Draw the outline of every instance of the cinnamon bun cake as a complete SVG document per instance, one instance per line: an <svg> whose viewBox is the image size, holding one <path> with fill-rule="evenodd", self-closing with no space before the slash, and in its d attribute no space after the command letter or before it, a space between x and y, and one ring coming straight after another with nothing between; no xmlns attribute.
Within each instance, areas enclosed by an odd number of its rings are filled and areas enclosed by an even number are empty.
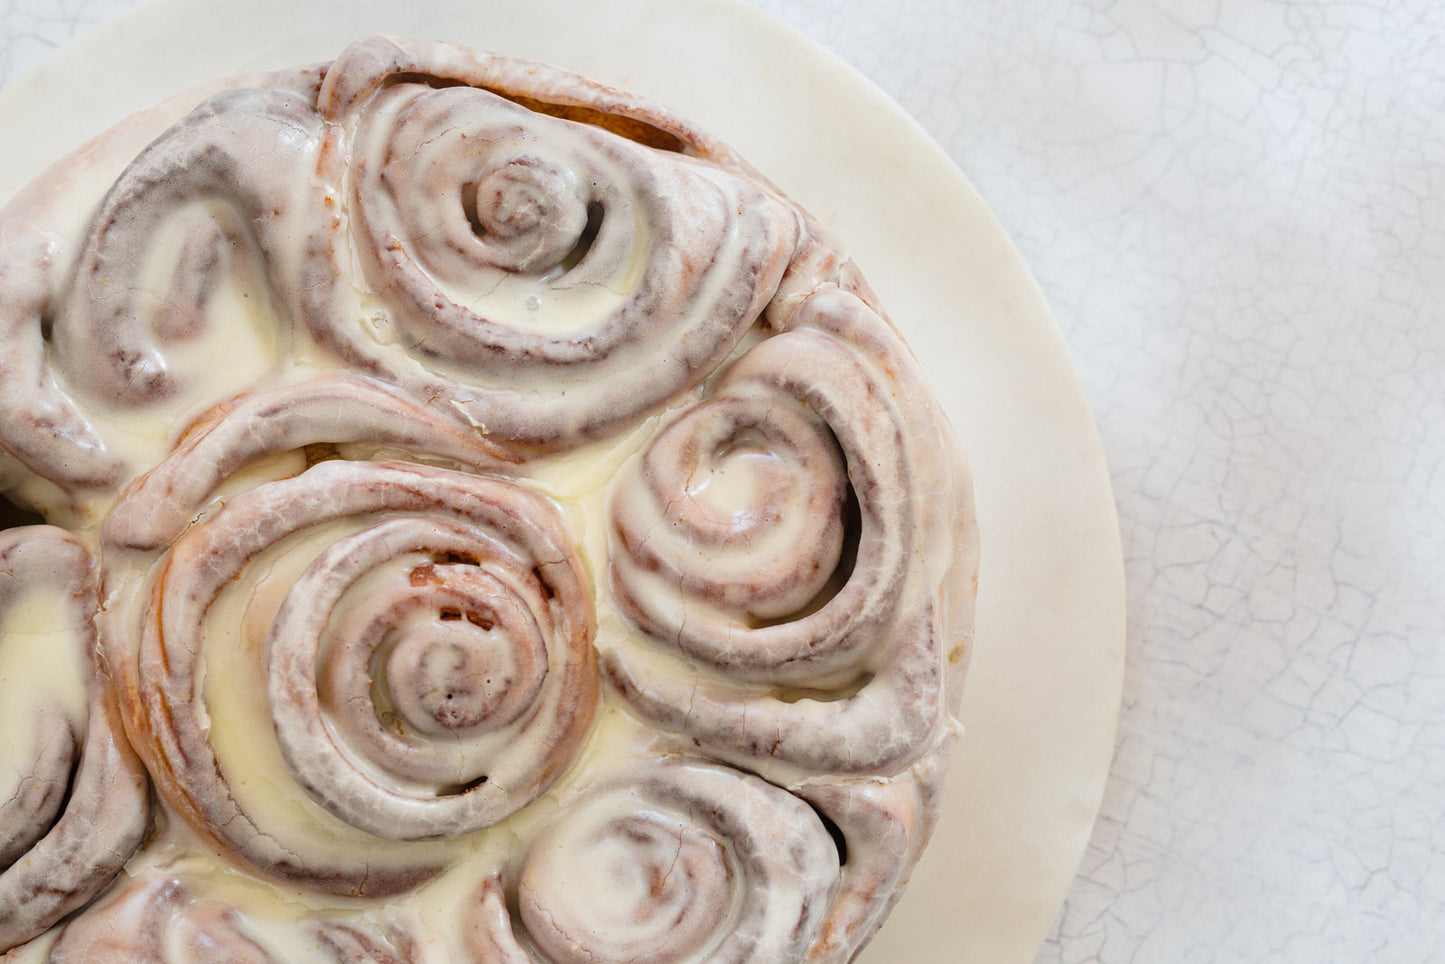
<svg viewBox="0 0 1445 964"><path fill-rule="evenodd" d="M24 961L849 961L880 926L930 837L971 643L978 549L968 468L917 363L855 265L823 228L722 142L653 102L552 67L437 43L372 37L325 64L242 78L180 112L137 154L125 123L52 166L0 211L0 492L34 518L0 531L0 947Z"/></svg>

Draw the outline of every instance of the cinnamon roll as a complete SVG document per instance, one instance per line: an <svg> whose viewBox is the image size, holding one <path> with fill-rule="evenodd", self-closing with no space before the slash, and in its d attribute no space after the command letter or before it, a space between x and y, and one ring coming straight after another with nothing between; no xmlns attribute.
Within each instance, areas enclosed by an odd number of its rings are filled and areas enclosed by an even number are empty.
<svg viewBox="0 0 1445 964"><path fill-rule="evenodd" d="M399 949L393 940L361 924L346 923L332 918L293 920L294 911L249 916L227 901L201 896L202 881L174 876L152 874L136 878L97 906L64 927L45 960L50 964L194 964L198 962L224 962L228 964L279 964L284 961L314 961L335 964L411 964L416 959L407 947Z"/></svg>
<svg viewBox="0 0 1445 964"><path fill-rule="evenodd" d="M90 552L78 539L54 527L38 526L0 531L0 714L4 755L0 757L0 952L33 938L94 897L114 876L139 845L151 820L146 781L139 762L122 736L114 702L100 674L95 652L96 570Z"/></svg>
<svg viewBox="0 0 1445 964"><path fill-rule="evenodd" d="M748 180L679 154L657 151L587 123L540 112L483 86L524 86L530 104L558 95L544 86L556 73L439 45L378 40L354 46L329 69L318 100L321 113L355 133L349 173L355 243L378 304L385 338L366 338L357 326L330 325L316 335L351 362L379 372L420 394L444 398L490 437L530 452L572 447L614 431L693 387L725 358L762 310L779 281L798 230L797 214ZM630 114L642 117L646 107L634 100ZM593 92L574 79L567 91Z"/></svg>
<svg viewBox="0 0 1445 964"><path fill-rule="evenodd" d="M225 961L229 964L277 964L279 960L247 933L245 926L233 909L212 901L196 900L179 880L160 878L132 884L107 904L87 914L65 928L48 957L49 964L177 964L200 960Z"/></svg>
<svg viewBox="0 0 1445 964"><path fill-rule="evenodd" d="M810 964L829 964L849 961L876 932L900 897L910 874L932 832L937 817L947 744L932 751L905 773L892 779L823 777L808 780L795 791L826 820L840 850L843 863L835 892L807 956Z"/></svg>
<svg viewBox="0 0 1445 964"><path fill-rule="evenodd" d="M110 541L105 652L122 679L127 725L165 800L203 836L246 865L287 880L335 893L386 894L408 889L445 867L447 849L427 840L472 833L494 825L545 791L574 757L593 717L597 696L591 600L564 519L548 501L511 482L416 464L330 460L239 494L183 533L157 563ZM303 792L276 793L272 784L279 769ZM248 726L257 710L270 720L269 733ZM225 691L206 682L224 677ZM129 497L146 497L144 482Z"/></svg>
<svg viewBox="0 0 1445 964"><path fill-rule="evenodd" d="M721 375L711 396L667 427L618 482L613 499L612 586L622 610L670 659L618 646L604 653L604 671L617 692L650 720L741 766L768 768L779 762L813 772L896 773L936 743L946 712L949 649L943 604L956 529L953 504L937 498L953 488L952 463L933 402L912 390L916 365L892 330L858 295L822 284L794 313L789 329L752 348Z"/></svg>
<svg viewBox="0 0 1445 964"><path fill-rule="evenodd" d="M914 360L856 266L815 222L725 145L657 104L555 68L436 43L370 37L326 64L242 79L173 113L146 147L129 124L68 158L0 212L0 496L71 527L0 530L0 696L0 750L0 944L22 960L593 961L850 961L878 928L906 882L934 824L971 635L977 552L968 470ZM42 671L38 648L59 642L66 659Z"/></svg>
<svg viewBox="0 0 1445 964"><path fill-rule="evenodd" d="M474 947L477 961L540 959L558 964L602 960L693 961L799 960L815 936L838 875L838 852L820 818L797 798L746 773L682 760L669 760L640 766L581 798L528 844L515 885L516 918L502 913L499 883L490 880L480 892ZM511 926L521 931L537 954L529 958Z"/></svg>
<svg viewBox="0 0 1445 964"><path fill-rule="evenodd" d="M0 326L6 344L0 362L0 446L75 503L113 492L164 451L143 436L163 437L177 416L218 400L211 392L236 392L286 355L297 319L334 313L339 272L333 242L336 200L331 196L321 121L312 107L319 71L308 69L268 75L262 86L223 91L208 99L158 138L128 164L84 219L75 198L87 192L97 169L110 170L129 139L119 136L101 137L28 188L6 208L0 284Z"/></svg>
<svg viewBox="0 0 1445 964"><path fill-rule="evenodd" d="M93 217L54 329L55 356L65 370L86 373L85 391L103 401L133 408L185 390L194 398L201 386L181 384L173 355L182 354L187 343L205 334L210 299L220 297L226 281L234 281L260 318L230 318L232 329L213 332L219 339L236 339L245 320L264 330L250 335L268 342L287 337L281 320L329 313L337 275L333 259L318 255L327 248L326 213L335 204L321 175L323 126L312 108L308 91L318 80L312 71L273 87L227 90L212 96L151 144L119 177ZM276 319L264 317L273 298Z"/></svg>

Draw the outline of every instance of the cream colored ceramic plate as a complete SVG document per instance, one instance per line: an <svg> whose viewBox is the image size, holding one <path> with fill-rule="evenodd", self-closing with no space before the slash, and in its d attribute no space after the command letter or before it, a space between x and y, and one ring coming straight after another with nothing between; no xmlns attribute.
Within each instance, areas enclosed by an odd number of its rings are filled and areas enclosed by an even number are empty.
<svg viewBox="0 0 1445 964"><path fill-rule="evenodd" d="M897 910L862 958L863 962L1026 961L1037 952L1073 877L1097 811L1111 756L1123 667L1124 614L1121 554L1109 480L1091 417L1062 340L1030 277L998 225L961 175L925 134L869 83L831 56L740 2L629 0L594 5L556 1L440 0L411 4L385 0L249 0L153 0L60 53L0 94L0 122L6 159L0 182L5 194L67 149L119 119L191 86L231 73L330 59L352 38L374 32L419 36L541 59L653 97L729 141L791 196L828 223L853 253L927 368L974 465L983 547L977 645L965 698L966 737L955 760L943 824Z"/></svg>

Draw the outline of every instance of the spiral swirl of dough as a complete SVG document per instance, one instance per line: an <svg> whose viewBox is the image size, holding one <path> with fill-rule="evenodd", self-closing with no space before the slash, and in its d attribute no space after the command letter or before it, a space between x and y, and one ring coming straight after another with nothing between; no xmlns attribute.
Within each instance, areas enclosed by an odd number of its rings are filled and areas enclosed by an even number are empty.
<svg viewBox="0 0 1445 964"><path fill-rule="evenodd" d="M951 491L952 465L940 440L941 418L929 400L908 389L916 364L885 322L856 294L824 286L796 310L789 329L752 348L717 381L710 399L674 421L618 481L613 498L612 590L622 609L656 644L710 670L701 676L625 645L607 649L603 669L613 685L643 716L744 767L777 761L817 772L898 772L932 743L948 695L940 599L956 531L953 503L937 495Z"/></svg>
<svg viewBox="0 0 1445 964"><path fill-rule="evenodd" d="M38 476L67 487L98 490L118 483L126 469L125 461L109 449L100 433L58 383L49 363L46 330L54 282L55 245L43 229L29 222L30 208L37 207L61 186L57 184L38 184L5 210L10 229L0 236L0 345L0 447Z"/></svg>
<svg viewBox="0 0 1445 964"><path fill-rule="evenodd" d="M593 713L595 674L590 646L590 609L561 520L546 511L544 502L509 483L457 478L460 519L387 520L330 546L295 583L276 618L269 642L271 702L282 749L299 780L336 815L379 836L413 839L464 833L493 825L544 791L571 759ZM375 770L422 788L414 792L376 786ZM385 701L366 702L384 664ZM407 562L385 581L371 574L398 559ZM411 479L389 480L381 472L377 484L414 485ZM342 601L353 590L361 594L349 611Z"/></svg>
<svg viewBox="0 0 1445 964"><path fill-rule="evenodd" d="M490 90L469 86L432 87L423 80L456 49L416 44L417 55L383 87L378 78L401 67L367 58L368 48L350 50L329 69L318 101L322 113L355 128L350 176L353 232L361 262L381 307L383 332L369 340L358 327L335 325L316 332L319 339L347 358L423 394L446 399L492 439L530 453L575 446L657 409L697 383L726 357L772 296L790 257L799 222L794 211L748 181L680 154L656 151L593 125L537 112ZM437 78L486 82L482 60Z"/></svg>
<svg viewBox="0 0 1445 964"><path fill-rule="evenodd" d="M227 90L211 97L150 145L115 182L93 219L53 333L58 362L67 370L87 373L83 390L110 404L137 406L184 390L167 358L169 349L205 333L207 301L228 272L238 272L268 301L274 298L283 339L291 319L331 314L338 268L329 252L328 211L336 202L318 168L323 167L323 127L307 92L285 86ZM157 244L170 226L179 237L170 245ZM147 277L164 278L161 291L151 290Z"/></svg>
<svg viewBox="0 0 1445 964"><path fill-rule="evenodd" d="M248 934L236 911L216 901L196 900L181 881L168 878L152 878L135 881L103 905L90 910L65 927L48 957L49 964L181 964L193 961L224 961L228 964L278 964L279 959Z"/></svg>
<svg viewBox="0 0 1445 964"><path fill-rule="evenodd" d="M96 140L29 186L5 209L0 263L0 448L74 498L113 491L148 464L134 448L134 427L120 424L116 416L142 417L168 405L169 416L213 402L218 387L235 391L285 353L296 320L318 315L333 317L338 278L332 165L337 157L323 150L324 126L313 106L319 70L301 69L250 78L257 86L222 91L207 99L135 156L94 206L81 205L94 169L106 169L133 151L125 125ZM228 368L218 372L208 359L228 355Z"/></svg>
<svg viewBox="0 0 1445 964"><path fill-rule="evenodd" d="M89 550L74 537L48 525L0 531L0 679L24 680L24 692L10 685L3 694L7 759L0 761L0 952L38 935L89 900L109 882L139 844L151 820L146 777L138 759L122 737L114 701L98 674L95 658L96 569ZM30 710L34 717L22 724L21 713Z"/></svg>
<svg viewBox="0 0 1445 964"><path fill-rule="evenodd" d="M368 928L325 917L265 927L241 908L227 902L201 896L205 886L194 879L144 873L67 924L47 957L48 964L193 964L206 961L228 964L279 964L283 961L329 961L335 964L408 964L415 959L407 947L400 948Z"/></svg>
<svg viewBox="0 0 1445 964"><path fill-rule="evenodd" d="M324 949L337 964L411 964L419 959L413 951L414 940L405 934L399 935L400 940L388 940L362 929L336 921L322 921L314 927L315 935Z"/></svg>
<svg viewBox="0 0 1445 964"><path fill-rule="evenodd" d="M859 949L873 936L901 895L910 873L931 836L936 821L949 740L944 742L900 775L887 779L868 777L816 777L805 782L794 790L830 822L844 859L841 875L824 919L806 958L810 964L842 964L853 959Z"/></svg>
<svg viewBox="0 0 1445 964"><path fill-rule="evenodd" d="M311 446L356 445L442 459L477 470L502 466L504 454L462 426L363 376L333 372L300 383L231 399L202 414L188 429L167 460L132 486L104 523L107 541L129 548L152 550L168 545L192 522L226 479L257 459Z"/></svg>
<svg viewBox="0 0 1445 964"><path fill-rule="evenodd" d="M485 883L479 898L473 953L477 961L538 959L559 964L603 960L673 962L700 960L733 961L799 961L817 932L839 873L837 848L820 818L803 801L749 774L695 761L673 759L639 764L590 792L528 844L515 883L516 920L507 912L503 884L496 879ZM536 958L522 950L518 929L537 950Z"/></svg>
<svg viewBox="0 0 1445 964"><path fill-rule="evenodd" d="M304 885L338 893L389 894L412 886L446 866L447 850L426 840L469 833L494 825L541 794L573 759L592 719L597 693L591 601L565 520L550 502L509 481L412 463L334 459L238 493L186 529L143 579L150 557L113 540L107 643L124 679L131 727L161 794L204 837L252 867ZM255 727L243 714L252 708L270 716L276 741L256 753L217 741L228 727ZM206 679L223 675L251 700L236 710ZM288 774L301 793L278 794L257 783L277 780L276 769ZM251 437L221 419L208 430L224 437ZM266 406L241 405L230 417L253 417ZM148 496L145 479L127 498Z"/></svg>

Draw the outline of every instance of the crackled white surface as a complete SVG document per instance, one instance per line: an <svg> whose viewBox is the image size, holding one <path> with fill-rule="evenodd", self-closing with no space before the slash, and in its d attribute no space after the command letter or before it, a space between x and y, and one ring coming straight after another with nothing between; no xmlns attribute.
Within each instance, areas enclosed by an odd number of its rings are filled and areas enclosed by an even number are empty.
<svg viewBox="0 0 1445 964"><path fill-rule="evenodd" d="M1417 961L1445 945L1445 325L1445 7L1432 0L970 1L756 0L756 4L828 46L887 90L946 148L990 204L1038 277L1069 343L1102 433L1118 501L1129 585L1128 665L1117 752L1099 820L1076 882L1038 961ZM80 30L133 5L127 0L0 0L0 80L9 80Z"/></svg>
<svg viewBox="0 0 1445 964"><path fill-rule="evenodd" d="M1445 288L1445 10L1435 2L1008 2L790 3L761 3L834 49L889 91L943 143L996 212L1040 280L1073 351L1104 440L1119 504L1129 586L1129 654L1117 753L1100 818L1079 876L1039 961L1416 961L1434 958L1445 943Z"/></svg>

